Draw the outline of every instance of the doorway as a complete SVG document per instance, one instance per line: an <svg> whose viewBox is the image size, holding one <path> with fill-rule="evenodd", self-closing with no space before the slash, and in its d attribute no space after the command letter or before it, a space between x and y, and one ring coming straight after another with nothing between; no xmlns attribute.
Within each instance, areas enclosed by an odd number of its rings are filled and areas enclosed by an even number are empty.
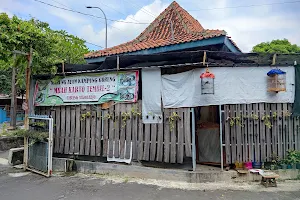
<svg viewBox="0 0 300 200"><path fill-rule="evenodd" d="M220 123L219 106L203 106L195 108L196 132L196 159L197 163L211 165L220 166L221 164L220 136Z"/></svg>

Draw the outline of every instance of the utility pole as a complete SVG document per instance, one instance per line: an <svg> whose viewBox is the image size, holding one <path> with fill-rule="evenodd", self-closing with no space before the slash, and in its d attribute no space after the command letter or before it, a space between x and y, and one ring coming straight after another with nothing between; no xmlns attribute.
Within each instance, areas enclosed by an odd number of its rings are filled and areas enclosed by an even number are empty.
<svg viewBox="0 0 300 200"><path fill-rule="evenodd" d="M16 53L14 53L13 57L12 74L11 91L11 99L10 116L10 127L11 125L12 129L16 129L16 110L17 105L16 90L16 67L18 66L15 66L16 60Z"/></svg>
<svg viewBox="0 0 300 200"><path fill-rule="evenodd" d="M32 58L32 54L33 50L31 45L30 47L30 51L28 55L27 56L28 61L26 71L26 90L25 101L27 105L27 109L25 109L25 117L24 124L25 130L28 130L29 128L29 119L28 117L30 109L29 99L30 91L30 82L31 70ZM27 166L28 166L28 159L27 161L28 155L28 138L26 137L24 137L24 167L25 171Z"/></svg>
<svg viewBox="0 0 300 200"><path fill-rule="evenodd" d="M25 118L24 125L26 130L30 129L29 128L29 121L28 117L30 108L29 102L30 88L30 82L31 70L32 58L32 54L33 50L31 45L30 47L30 51L28 55L27 56L28 61L26 71L26 90L25 101L27 105L28 108L25 111Z"/></svg>

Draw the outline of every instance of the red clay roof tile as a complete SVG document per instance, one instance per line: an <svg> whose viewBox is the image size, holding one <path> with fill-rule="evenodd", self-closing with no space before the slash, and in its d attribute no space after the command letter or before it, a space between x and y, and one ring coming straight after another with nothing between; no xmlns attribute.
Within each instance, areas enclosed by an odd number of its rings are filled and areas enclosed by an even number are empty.
<svg viewBox="0 0 300 200"><path fill-rule="evenodd" d="M163 46L173 45L175 44L196 41L214 37L225 36L226 32L223 30L214 30L204 29L200 23L195 19L175 1L169 5L139 36L133 40L107 49L89 53L85 55L85 58L92 58L125 53L127 52L131 52ZM174 40L172 37L171 23L172 21ZM237 47L233 41L231 42Z"/></svg>

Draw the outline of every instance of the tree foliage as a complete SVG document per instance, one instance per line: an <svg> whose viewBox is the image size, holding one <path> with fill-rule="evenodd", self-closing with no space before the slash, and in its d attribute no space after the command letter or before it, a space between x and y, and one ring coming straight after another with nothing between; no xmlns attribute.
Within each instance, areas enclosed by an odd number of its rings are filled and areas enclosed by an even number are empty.
<svg viewBox="0 0 300 200"><path fill-rule="evenodd" d="M11 67L17 64L17 82L19 87L23 87L25 79L25 72L27 61L27 57L25 56L18 55L14 61L12 51L17 50L25 52L29 52L31 45L33 49L32 74L55 73L55 64L63 62L80 64L85 63L83 55L89 51L85 44L85 41L62 30L52 30L49 26L49 24L35 19L23 20L15 16L10 19L6 13L0 13L0 73L6 76L10 75ZM10 80L10 76L5 78L3 76L0 81L6 81L6 79ZM0 94L3 91L8 92L1 87Z"/></svg>
<svg viewBox="0 0 300 200"><path fill-rule="evenodd" d="M284 40L274 40L270 42L263 42L253 47L252 52L261 53L300 53L300 47L295 44L291 44L287 39L282 39Z"/></svg>

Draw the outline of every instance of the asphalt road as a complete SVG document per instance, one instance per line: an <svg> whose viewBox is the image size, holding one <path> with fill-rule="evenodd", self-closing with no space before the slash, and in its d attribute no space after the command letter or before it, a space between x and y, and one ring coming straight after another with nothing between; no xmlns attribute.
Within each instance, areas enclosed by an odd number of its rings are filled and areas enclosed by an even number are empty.
<svg viewBox="0 0 300 200"><path fill-rule="evenodd" d="M145 185L137 183L129 182L125 179L119 183L99 177L87 176L57 176L48 178L35 174L26 172L26 174L22 171L6 166L0 164L0 200L85 200L116 200L120 199L125 200L129 199L154 200L186 200L195 199L199 200L214 199L235 199L239 200L244 199L276 199L280 200L289 199L300 199L300 187L299 191L287 192L267 192L220 190L193 190L171 189L150 185Z"/></svg>

